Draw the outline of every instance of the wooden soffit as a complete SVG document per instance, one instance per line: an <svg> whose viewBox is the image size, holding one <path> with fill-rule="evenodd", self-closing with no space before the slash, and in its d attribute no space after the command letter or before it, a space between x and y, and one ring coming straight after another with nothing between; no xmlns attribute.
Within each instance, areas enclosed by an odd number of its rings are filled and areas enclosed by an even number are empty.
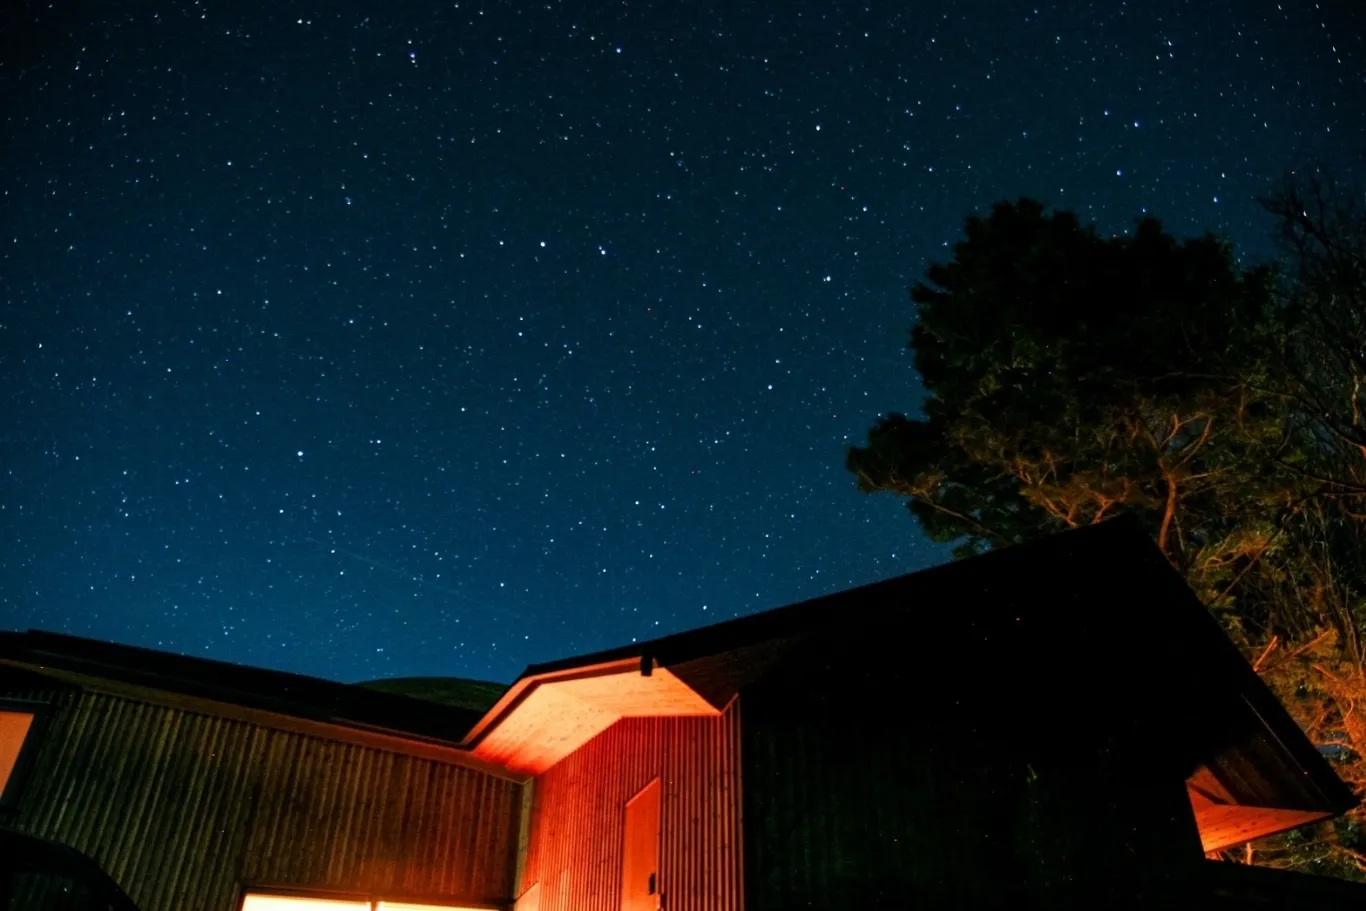
<svg viewBox="0 0 1366 911"><path fill-rule="evenodd" d="M666 668L644 665L638 658L566 671L523 678L494 706L466 740L476 757L518 774L539 775L622 718L636 717L717 716L721 711Z"/></svg>
<svg viewBox="0 0 1366 911"><path fill-rule="evenodd" d="M1210 780L1207 774L1197 773L1188 783L1187 789L1199 832L1203 850L1207 853L1217 851L1330 818L1333 814L1327 811L1276 808L1225 802L1226 796L1215 789L1203 786Z"/></svg>

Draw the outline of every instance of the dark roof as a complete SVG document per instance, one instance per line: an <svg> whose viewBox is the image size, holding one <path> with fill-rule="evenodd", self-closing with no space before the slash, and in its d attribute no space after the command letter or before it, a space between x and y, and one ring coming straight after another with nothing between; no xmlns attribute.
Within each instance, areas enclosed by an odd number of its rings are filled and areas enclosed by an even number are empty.
<svg viewBox="0 0 1366 911"><path fill-rule="evenodd" d="M23 633L0 633L0 660L40 667L299 718L375 731L395 733L455 744L481 714L478 710L452 707L389 692L307 676L33 630Z"/></svg>
<svg viewBox="0 0 1366 911"><path fill-rule="evenodd" d="M649 655L665 666L722 653L795 634L808 635L815 629L831 626L847 627L861 620L903 611L906 603L928 602L937 594L959 595L964 589L995 583L1017 586L1024 577L1036 575L1041 568L1067 564L1115 563L1116 559L1136 567L1157 550L1140 527L1124 519L1049 537L778 608L630 645L528 666L521 676L526 677ZM960 611L952 620L968 625L975 617ZM916 618L932 624L937 618L925 616ZM1162 569L1171 572L1159 553Z"/></svg>
<svg viewBox="0 0 1366 911"><path fill-rule="evenodd" d="M408 677L380 679L357 684L368 689L395 694L480 713L485 712L497 702L508 688L507 684L448 677Z"/></svg>
<svg viewBox="0 0 1366 911"><path fill-rule="evenodd" d="M1098 716L1136 709L1158 719L1147 728L1190 742L1208 754L1191 757L1239 780L1239 801L1256 805L1324 808L1338 814L1357 804L1354 797L1139 525L1124 518L769 611L620 648L527 667L523 678L631 659L671 668L711 700L715 680L761 660L775 666L765 644L792 642L807 665L840 647L879 653L879 660L927 662L945 680L962 680L964 658L976 659L972 672L982 689L1012 696L1031 729L1066 700L1095 700Z"/></svg>

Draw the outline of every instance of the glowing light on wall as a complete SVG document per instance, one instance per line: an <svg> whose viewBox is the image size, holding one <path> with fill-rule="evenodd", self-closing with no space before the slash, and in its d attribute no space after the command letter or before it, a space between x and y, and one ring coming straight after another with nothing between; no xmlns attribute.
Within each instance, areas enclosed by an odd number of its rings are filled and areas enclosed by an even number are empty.
<svg viewBox="0 0 1366 911"><path fill-rule="evenodd" d="M242 911L371 911L371 903L365 900L286 896L261 894L248 894L243 902Z"/></svg>
<svg viewBox="0 0 1366 911"><path fill-rule="evenodd" d="M384 901L378 901L375 905L376 911L488 911L488 909L468 906L411 903Z"/></svg>
<svg viewBox="0 0 1366 911"><path fill-rule="evenodd" d="M344 899L321 897L250 893L245 896L241 911L490 911L487 907L444 904L419 903L361 899Z"/></svg>
<svg viewBox="0 0 1366 911"><path fill-rule="evenodd" d="M20 753L31 728L34 718L32 713L8 711L0 711L0 795L2 795L18 761Z"/></svg>

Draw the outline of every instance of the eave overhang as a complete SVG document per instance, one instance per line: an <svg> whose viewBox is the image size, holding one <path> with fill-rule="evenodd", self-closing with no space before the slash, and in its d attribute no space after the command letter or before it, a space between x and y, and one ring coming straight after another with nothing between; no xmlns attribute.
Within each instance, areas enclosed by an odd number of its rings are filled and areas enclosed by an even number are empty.
<svg viewBox="0 0 1366 911"><path fill-rule="evenodd" d="M1207 854L1219 851L1261 838L1332 818L1335 813L1325 810L1300 810L1237 804L1213 799L1201 788L1189 782L1187 788L1203 848Z"/></svg>
<svg viewBox="0 0 1366 911"><path fill-rule="evenodd" d="M534 775L542 773L619 720L636 717L715 717L722 711L670 670L660 666L650 657L635 657L542 673L529 673L520 678L471 731L463 743L477 758L517 774Z"/></svg>

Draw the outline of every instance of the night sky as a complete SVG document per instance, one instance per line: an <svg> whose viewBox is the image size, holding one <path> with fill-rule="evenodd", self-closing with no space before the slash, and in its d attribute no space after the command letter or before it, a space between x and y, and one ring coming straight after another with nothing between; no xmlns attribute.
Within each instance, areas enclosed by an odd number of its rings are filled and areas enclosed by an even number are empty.
<svg viewBox="0 0 1366 911"><path fill-rule="evenodd" d="M348 680L421 673L509 680L527 663L661 635L943 562L894 497L858 495L842 458L881 411L915 409L920 390L904 343L913 315L906 289L960 235L963 216L1002 198L1033 195L1120 233L1141 213L1159 214L1175 232L1226 231L1247 257L1267 256L1269 223L1252 200L1288 167L1315 159L1357 162L1366 146L1366 61L1357 0L1021 3L1010 0L853 4L825 0L616 2L6 2L0 23L0 628L35 627Z"/></svg>

